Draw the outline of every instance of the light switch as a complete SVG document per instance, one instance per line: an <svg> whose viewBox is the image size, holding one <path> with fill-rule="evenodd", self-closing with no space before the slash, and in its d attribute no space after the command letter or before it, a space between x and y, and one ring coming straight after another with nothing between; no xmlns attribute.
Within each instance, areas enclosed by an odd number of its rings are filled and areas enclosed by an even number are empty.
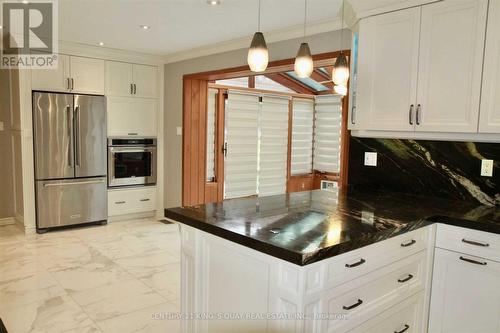
<svg viewBox="0 0 500 333"><path fill-rule="evenodd" d="M4 131L4 122L0 122L0 131Z"/></svg>
<svg viewBox="0 0 500 333"><path fill-rule="evenodd" d="M377 153L375 152L365 152L365 156L364 165L367 166L377 166Z"/></svg>
<svg viewBox="0 0 500 333"><path fill-rule="evenodd" d="M481 176L492 177L493 175L493 168L494 162L493 160L483 159L481 165Z"/></svg>
<svg viewBox="0 0 500 333"><path fill-rule="evenodd" d="M179 136L183 135L182 134L182 127L176 127L176 134Z"/></svg>

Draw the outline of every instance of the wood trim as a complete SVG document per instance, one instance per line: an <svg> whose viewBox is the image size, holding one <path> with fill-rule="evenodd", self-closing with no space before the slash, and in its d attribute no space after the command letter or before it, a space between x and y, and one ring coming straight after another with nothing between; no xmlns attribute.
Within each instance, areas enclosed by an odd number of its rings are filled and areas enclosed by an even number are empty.
<svg viewBox="0 0 500 333"><path fill-rule="evenodd" d="M276 95L294 97L311 99L315 99L313 94L306 94L292 93L275 91L269 90L250 88L231 86L216 84L209 83L208 86L209 88L220 89L227 91L228 90L245 92L254 93L258 93Z"/></svg>
<svg viewBox="0 0 500 333"><path fill-rule="evenodd" d="M248 65L204 72L183 75L184 79L216 80L235 78L255 75L256 74L249 69ZM320 67L333 66L335 59L339 56L341 52L350 58L350 50L343 50L341 51L336 51L313 55L314 67ZM289 71L293 70L294 58L279 60L270 62L266 71L260 74L276 73Z"/></svg>
<svg viewBox="0 0 500 333"><path fill-rule="evenodd" d="M332 93L333 87L333 82L331 82L328 76L324 73L317 69L314 69L312 73L311 74L311 79L312 79L323 85L329 89L330 90L329 93Z"/></svg>
<svg viewBox="0 0 500 333"><path fill-rule="evenodd" d="M287 165L286 192L289 194L290 190L291 166L292 143L292 137L293 115L293 99L289 99L288 116L288 130L287 151Z"/></svg>
<svg viewBox="0 0 500 333"><path fill-rule="evenodd" d="M312 174L306 174L304 175L297 175L291 176L288 182L288 193L304 191L308 191L313 189L313 185L314 175Z"/></svg>
<svg viewBox="0 0 500 333"><path fill-rule="evenodd" d="M344 186L348 185L349 154L350 136L351 133L348 129L348 106L349 96L347 95L343 97L342 106L342 116L341 139L340 167L340 173L339 186L343 187Z"/></svg>
<svg viewBox="0 0 500 333"><path fill-rule="evenodd" d="M222 147L224 143L225 139L224 135L225 125L225 103L226 95L227 91L223 89L219 89L217 101L217 115L216 154L216 180L218 184L217 193L217 201L223 201L224 185L224 155L222 151Z"/></svg>
<svg viewBox="0 0 500 333"><path fill-rule="evenodd" d="M266 77L292 90L298 93L305 94L315 94L315 91L309 87L283 73L278 73L274 74L265 74Z"/></svg>
<svg viewBox="0 0 500 333"><path fill-rule="evenodd" d="M248 79L248 88L255 88L255 76L249 76Z"/></svg>

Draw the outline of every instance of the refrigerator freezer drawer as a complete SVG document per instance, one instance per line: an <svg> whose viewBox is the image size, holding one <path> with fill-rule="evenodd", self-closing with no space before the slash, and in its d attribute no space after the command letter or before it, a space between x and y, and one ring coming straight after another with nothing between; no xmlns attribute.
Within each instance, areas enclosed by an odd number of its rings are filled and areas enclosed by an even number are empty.
<svg viewBox="0 0 500 333"><path fill-rule="evenodd" d="M107 219L107 186L105 177L97 178L74 179L62 180L36 181L37 225L38 229L93 222L102 221Z"/></svg>

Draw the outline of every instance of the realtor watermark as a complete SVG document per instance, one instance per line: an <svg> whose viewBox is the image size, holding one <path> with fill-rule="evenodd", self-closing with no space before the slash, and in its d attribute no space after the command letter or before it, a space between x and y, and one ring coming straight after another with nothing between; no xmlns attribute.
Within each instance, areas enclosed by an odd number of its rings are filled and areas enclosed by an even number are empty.
<svg viewBox="0 0 500 333"><path fill-rule="evenodd" d="M0 59L0 68L8 69L13 68L24 69L28 68L33 69L55 69L58 65L58 27L57 22L58 16L57 12L58 8L57 0L32 0L28 2L10 1L2 1L2 15L3 29L1 30L2 36Z"/></svg>

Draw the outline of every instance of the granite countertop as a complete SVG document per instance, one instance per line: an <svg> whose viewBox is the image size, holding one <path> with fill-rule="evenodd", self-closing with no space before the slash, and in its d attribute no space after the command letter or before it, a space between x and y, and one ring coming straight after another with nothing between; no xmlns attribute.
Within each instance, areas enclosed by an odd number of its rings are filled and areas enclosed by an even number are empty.
<svg viewBox="0 0 500 333"><path fill-rule="evenodd" d="M164 215L168 218L301 266L350 251L436 222L446 223L491 232L500 233L500 207L486 206L460 201L451 201L434 198L385 192L366 192L347 189L341 189L335 192L323 191L319 190L256 198L233 199L211 204L166 209Z"/></svg>

